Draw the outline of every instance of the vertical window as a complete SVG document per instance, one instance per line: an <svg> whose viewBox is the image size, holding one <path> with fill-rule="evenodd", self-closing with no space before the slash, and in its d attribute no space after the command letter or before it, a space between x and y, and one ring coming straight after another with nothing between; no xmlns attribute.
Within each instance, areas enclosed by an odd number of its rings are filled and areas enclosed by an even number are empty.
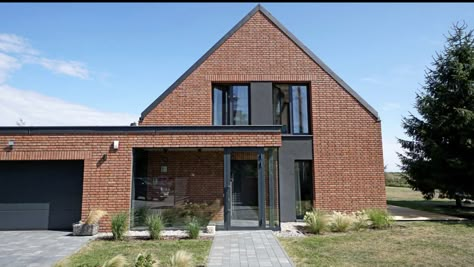
<svg viewBox="0 0 474 267"><path fill-rule="evenodd" d="M282 125L282 133L295 134L309 134L308 96L307 85L273 84L273 116L275 125Z"/></svg>
<svg viewBox="0 0 474 267"><path fill-rule="evenodd" d="M230 111L231 119L231 125L249 125L249 96L248 98L249 93L248 86L244 85L235 85L231 87L231 93L232 97L231 112Z"/></svg>
<svg viewBox="0 0 474 267"><path fill-rule="evenodd" d="M282 133L289 133L289 127L290 107L289 109L290 102L289 93L289 89L288 85L273 85L273 97L274 125L282 125Z"/></svg>
<svg viewBox="0 0 474 267"><path fill-rule="evenodd" d="M226 113L228 104L227 88L223 87L216 86L213 90L213 124L216 125L224 125L228 124L226 119L227 117Z"/></svg>
<svg viewBox="0 0 474 267"><path fill-rule="evenodd" d="M248 85L217 85L213 87L213 125L249 125L249 89Z"/></svg>
<svg viewBox="0 0 474 267"><path fill-rule="evenodd" d="M307 91L307 86L295 85L297 86L291 86L292 106L292 110L293 132L295 134L309 134L308 119L308 115L307 98L308 100Z"/></svg>
<svg viewBox="0 0 474 267"><path fill-rule="evenodd" d="M313 206L313 191L312 170L311 161L301 161L297 160L299 161L295 161L295 183L296 209L296 216L298 219L302 219L307 211L311 210Z"/></svg>

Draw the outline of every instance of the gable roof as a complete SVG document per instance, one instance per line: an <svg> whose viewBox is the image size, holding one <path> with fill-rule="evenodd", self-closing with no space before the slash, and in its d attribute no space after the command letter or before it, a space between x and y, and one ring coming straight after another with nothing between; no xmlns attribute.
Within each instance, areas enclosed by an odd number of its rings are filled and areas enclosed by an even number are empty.
<svg viewBox="0 0 474 267"><path fill-rule="evenodd" d="M182 75L167 89L144 110L141 114L140 121L157 106L161 102L192 73L212 54L226 41L236 32L252 17L259 11L263 14L282 32L291 40L303 51L317 64L326 72L343 88L351 95L380 122L380 119L376 110L371 106L332 70L318 57L300 41L290 32L262 6L259 4L254 8L227 33L199 59Z"/></svg>

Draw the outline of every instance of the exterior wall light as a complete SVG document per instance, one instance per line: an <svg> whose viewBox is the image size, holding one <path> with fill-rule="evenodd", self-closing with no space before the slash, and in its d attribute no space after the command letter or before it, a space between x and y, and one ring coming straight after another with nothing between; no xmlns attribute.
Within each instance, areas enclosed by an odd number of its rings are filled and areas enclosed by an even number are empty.
<svg viewBox="0 0 474 267"><path fill-rule="evenodd" d="M119 142L120 141L117 140L113 141L113 148L114 150L118 150L119 148Z"/></svg>
<svg viewBox="0 0 474 267"><path fill-rule="evenodd" d="M9 140L8 143L8 147L11 149L13 149L13 147L15 143L15 141L13 140Z"/></svg>

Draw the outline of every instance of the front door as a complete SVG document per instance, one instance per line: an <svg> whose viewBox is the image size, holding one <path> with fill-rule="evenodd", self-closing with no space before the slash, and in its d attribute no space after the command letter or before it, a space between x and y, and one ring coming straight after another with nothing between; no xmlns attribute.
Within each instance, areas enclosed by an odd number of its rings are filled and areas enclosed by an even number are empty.
<svg viewBox="0 0 474 267"><path fill-rule="evenodd" d="M225 161L224 165L225 173L225 181L224 185L225 199L225 210L224 215L225 229L252 229L265 227L265 204L264 200L265 194L264 189L264 177L263 173L264 165L263 155L264 151L263 148L230 148L225 150Z"/></svg>
<svg viewBox="0 0 474 267"><path fill-rule="evenodd" d="M231 215L231 225L235 227L259 227L258 180L258 160L237 159L235 160L231 160L231 182L230 180L232 194L230 211Z"/></svg>

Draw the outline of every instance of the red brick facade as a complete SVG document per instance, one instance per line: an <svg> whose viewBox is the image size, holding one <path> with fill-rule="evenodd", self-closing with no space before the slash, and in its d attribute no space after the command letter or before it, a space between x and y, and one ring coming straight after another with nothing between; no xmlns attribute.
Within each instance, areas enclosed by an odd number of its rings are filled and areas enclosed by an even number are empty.
<svg viewBox="0 0 474 267"><path fill-rule="evenodd" d="M352 211L368 207L386 208L386 202L383 169L383 159L380 121L375 117L268 19L263 13L258 12L228 39L201 65L154 109L143 118L142 125L212 125L212 82L242 82L261 81L284 82L304 82L310 84L311 90L312 131L313 137L315 206L320 208ZM176 110L176 106L183 107Z"/></svg>
<svg viewBox="0 0 474 267"><path fill-rule="evenodd" d="M165 134L157 134L85 135L70 134L58 135L0 135L0 144L7 144L8 140L15 140L15 145L11 151L5 149L0 152L0 160L84 160L83 194L82 203L82 219L86 217L91 209L104 209L111 214L130 209L131 199L132 153L132 148L166 147L170 148L189 147L225 147L264 146L277 147L281 145L281 139L280 134L272 133L227 133L223 134L209 133L169 133ZM101 223L102 230L106 231L110 230L110 217L106 217ZM114 140L119 140L119 148L116 152L110 148ZM105 153L108 159L100 164L100 160ZM216 195L217 189L211 194Z"/></svg>
<svg viewBox="0 0 474 267"><path fill-rule="evenodd" d="M155 108L141 119L140 125L212 125L212 82L244 82L261 81L284 82L303 82L310 85L311 132L313 136L314 188L314 205L322 209L352 211L368 207L386 208L381 132L381 123L357 100L262 13L258 12L229 38ZM142 134L121 134L117 135L103 134L25 135L0 135L0 144L5 144L10 140L16 140L12 151L0 151L0 160L59 160L77 159L84 160L84 176L82 210L83 219L93 208L102 208L111 213L131 209L132 148L193 147L281 147L281 134L266 132L244 133L181 133ZM184 155L201 161L189 161L190 166L170 166L170 172L179 169L189 172L193 169L193 198L200 200L222 198L223 184L223 154L202 152L201 156L194 152ZM113 140L120 140L120 148L116 151L110 149ZM110 221L108 216L101 224L104 230L109 231ZM99 161L104 154L108 155L107 160L100 165Z"/></svg>

